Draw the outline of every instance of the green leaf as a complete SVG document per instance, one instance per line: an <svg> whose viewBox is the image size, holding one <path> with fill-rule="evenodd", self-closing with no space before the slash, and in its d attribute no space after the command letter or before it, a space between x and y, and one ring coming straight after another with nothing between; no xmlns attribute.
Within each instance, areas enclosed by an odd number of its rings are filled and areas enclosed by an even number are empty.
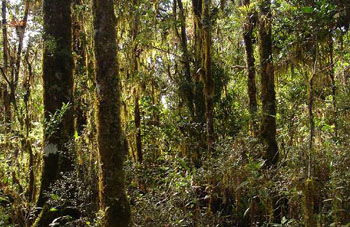
<svg viewBox="0 0 350 227"><path fill-rule="evenodd" d="M0 203L2 201L9 202L8 198L0 196Z"/></svg>
<svg viewBox="0 0 350 227"><path fill-rule="evenodd" d="M75 131L74 138L75 136L75 140L77 140L79 138L78 131Z"/></svg>
<svg viewBox="0 0 350 227"><path fill-rule="evenodd" d="M55 208L52 208L48 211L53 212L59 211Z"/></svg>
<svg viewBox="0 0 350 227"><path fill-rule="evenodd" d="M60 197L59 196L55 194L51 194L51 198L54 200L58 200Z"/></svg>
<svg viewBox="0 0 350 227"><path fill-rule="evenodd" d="M237 192L240 188L242 188L243 187L249 183L249 181L245 181L241 183L241 185L240 183L236 189Z"/></svg>
<svg viewBox="0 0 350 227"><path fill-rule="evenodd" d="M314 11L312 7L308 6L309 7L303 7L302 10L304 13L312 13Z"/></svg>

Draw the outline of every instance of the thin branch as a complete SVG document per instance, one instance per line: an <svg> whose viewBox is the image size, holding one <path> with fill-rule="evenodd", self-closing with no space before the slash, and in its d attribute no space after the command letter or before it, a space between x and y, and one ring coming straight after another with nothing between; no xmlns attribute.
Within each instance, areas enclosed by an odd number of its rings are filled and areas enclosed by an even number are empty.
<svg viewBox="0 0 350 227"><path fill-rule="evenodd" d="M315 73L316 74L322 73L323 72L333 67L339 58L335 59L335 61L324 68Z"/></svg>
<svg viewBox="0 0 350 227"><path fill-rule="evenodd" d="M8 79L5 72L3 67L0 67L1 74L5 80L7 82L10 87L11 85L11 83Z"/></svg>
<svg viewBox="0 0 350 227"><path fill-rule="evenodd" d="M174 53L173 53L168 50L165 50L159 47L153 46L154 45L149 45L145 44L147 45L143 45L149 48L151 48L159 51L165 53L169 54L181 59L183 57L178 55ZM183 62L183 60L179 60L182 62Z"/></svg>

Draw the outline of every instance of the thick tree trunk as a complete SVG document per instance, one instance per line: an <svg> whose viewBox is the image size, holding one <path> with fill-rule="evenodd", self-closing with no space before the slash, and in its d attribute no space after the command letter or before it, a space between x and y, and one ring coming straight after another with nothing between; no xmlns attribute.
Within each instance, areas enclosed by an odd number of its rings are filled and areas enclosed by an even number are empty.
<svg viewBox="0 0 350 227"><path fill-rule="evenodd" d="M43 207L48 198L43 194L50 189L50 184L54 183L60 176L61 171L64 173L73 169L72 164L72 150L67 148L67 144L72 142L74 132L73 121L73 112L71 107L64 114L61 120L55 128L48 124L54 114L62 109L63 104L72 103L73 77L72 39L71 26L71 10L70 6L71 0L44 0L43 4L44 32L43 72L44 92L44 107L46 124L44 131L44 147L43 164L41 184L39 198L37 204L38 207ZM48 215L42 215L37 224L39 226L48 226Z"/></svg>
<svg viewBox="0 0 350 227"><path fill-rule="evenodd" d="M193 92L194 96L194 113L196 122L200 125L204 125L205 121L205 103L203 91L203 84L200 78L201 73L202 69L202 33L201 35L202 27L202 9L203 5L202 0L192 0L192 5L194 17L194 57L195 55L194 62L194 74L193 72L194 90ZM205 149L205 139L203 143L201 138L199 144L200 150Z"/></svg>
<svg viewBox="0 0 350 227"><path fill-rule="evenodd" d="M253 20L254 14L249 12L247 16L243 27L244 31L243 36L245 45L246 59L246 67L247 73L248 89L249 105L250 121L249 125L250 133L255 137L257 133L257 124L256 120L257 106L256 92L255 73L255 62L253 42L253 31L254 25ZM249 6L251 0L244 0L244 5Z"/></svg>
<svg viewBox="0 0 350 227"><path fill-rule="evenodd" d="M185 99L186 105L191 117L191 123L195 123L196 127L190 129L190 133L195 139L197 143L196 145L190 144L188 149L193 151L186 154L188 157L196 167L201 167L201 154L206 148L205 136L201 133L205 120L205 105L203 93L203 85L200 79L201 57L201 35L200 31L201 23L200 21L202 4L202 0L193 0L192 3L193 12L195 16L194 21L195 37L194 44L195 42L194 61L194 72L191 72L191 60L188 46L188 42L186 28L186 18L182 0L174 0L174 7L173 11L175 17L179 16L180 33L176 22L175 27L175 32L181 48L182 54L182 62L184 70L184 77L180 85L180 92ZM179 12L176 11L178 7Z"/></svg>
<svg viewBox="0 0 350 227"><path fill-rule="evenodd" d="M271 27L271 12L270 7L271 3L270 0L262 0L259 7L260 8L259 35L260 64L261 70L261 93L262 111L262 115L260 133L261 139L265 148L265 158L267 166L272 166L277 164L279 155L278 150L276 139L276 100L275 95L274 72L272 50Z"/></svg>
<svg viewBox="0 0 350 227"><path fill-rule="evenodd" d="M96 114L97 136L99 156L99 193L100 209L105 212L103 226L109 227L114 226L127 227L130 223L130 207L124 189L124 178L123 163L126 152L124 148L120 116L120 95L119 82L117 70L116 48L116 33L115 29L116 23L116 19L114 13L114 5L113 0L93 0L95 37L96 83Z"/></svg>

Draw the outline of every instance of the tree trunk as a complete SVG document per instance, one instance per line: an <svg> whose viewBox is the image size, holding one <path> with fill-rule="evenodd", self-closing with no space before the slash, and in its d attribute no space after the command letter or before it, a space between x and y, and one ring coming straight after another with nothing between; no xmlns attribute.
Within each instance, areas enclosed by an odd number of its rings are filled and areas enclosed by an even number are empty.
<svg viewBox="0 0 350 227"><path fill-rule="evenodd" d="M5 69L6 71L8 64L8 45L7 28L7 0L3 0L2 3L2 22L3 42L3 61Z"/></svg>
<svg viewBox="0 0 350 227"><path fill-rule="evenodd" d="M313 151L315 132L315 125L313 109L314 99L314 84L316 73L318 61L318 44L317 35L316 37L314 53L314 65L312 66L312 70L308 83L308 110L309 118L310 134L309 143L308 172L308 178L314 177L313 176Z"/></svg>
<svg viewBox="0 0 350 227"><path fill-rule="evenodd" d="M200 79L200 75L202 70L202 55L201 57L202 49L202 38L201 34L202 28L202 21L201 23L202 15L202 0L192 0L192 5L194 17L194 57L195 55L194 62L194 74L193 72L194 90L193 92L194 96L194 111L195 119L196 123L200 125L200 128L205 122L205 103L203 91L203 84ZM199 146L200 150L205 149L205 140L203 143L201 138L199 141Z"/></svg>
<svg viewBox="0 0 350 227"><path fill-rule="evenodd" d="M195 61L194 66L195 64L195 70L198 71L200 69L201 65L201 54L202 42L201 37L202 21L201 23L202 15L202 0L192 0L192 5L194 17L194 42L195 48L194 46L195 57ZM197 74L199 78L199 73L197 72L195 73Z"/></svg>
<svg viewBox="0 0 350 227"><path fill-rule="evenodd" d="M134 113L134 117L136 132L136 160L140 163L142 163L143 159L142 146L141 125L141 120L139 100L139 88L137 83L134 95L135 103ZM139 77L138 73L139 69L139 58L138 47L137 38L139 31L140 15L138 11L138 10L134 13L134 21L132 35L133 48L132 51L132 73L131 73L134 78L136 78L136 81L139 82ZM139 1L137 0L133 0L133 7L138 9L139 8Z"/></svg>
<svg viewBox="0 0 350 227"><path fill-rule="evenodd" d="M72 170L73 157L72 150L67 147L68 143L72 142L74 132L72 107L66 110L61 120L57 126L52 124L52 116L63 108L63 104L72 104L73 100L72 96L73 84L73 70L71 21L71 10L70 6L71 0L44 0L43 4L44 34L43 69L44 97L44 107L46 124L44 130L44 149L41 185L39 197L37 204L38 207L43 207L48 198L43 194L50 189L50 184L54 183L60 176L60 172L64 173ZM48 226L49 222L47 215L42 215L37 224L39 226Z"/></svg>
<svg viewBox="0 0 350 227"><path fill-rule="evenodd" d="M244 31L243 36L245 45L246 59L246 67L247 73L248 89L249 105L250 121L249 125L250 133L255 137L257 133L257 124L256 120L257 106L256 92L255 73L255 60L254 56L253 37L253 33L254 25L253 21L254 13L249 12L247 16L243 27ZM250 0L244 0L244 6L250 6Z"/></svg>
<svg viewBox="0 0 350 227"><path fill-rule="evenodd" d="M329 75L331 80L332 94L333 115L334 123L334 136L336 140L338 137L338 123L337 119L338 115L337 104L336 95L337 91L335 74L334 69L334 49L333 38L331 34L328 42L329 44L329 65L330 63Z"/></svg>
<svg viewBox="0 0 350 227"><path fill-rule="evenodd" d="M272 166L277 164L279 155L278 150L276 139L276 104L275 93L274 74L273 61L272 50L271 27L271 12L270 7L271 3L270 0L263 0L259 6L260 10L259 33L259 46L260 56L261 78L261 91L262 113L261 125L260 131L261 139L265 148L265 158L267 166Z"/></svg>
<svg viewBox="0 0 350 227"><path fill-rule="evenodd" d="M308 85L309 89L308 100L308 109L309 121L310 129L309 148L308 167L308 177L311 177L313 174L313 170L312 163L313 163L312 159L313 147L315 131L315 126L313 109L314 97L314 79L315 75L313 72L309 79L309 83Z"/></svg>
<svg viewBox="0 0 350 227"><path fill-rule="evenodd" d="M136 130L136 158L139 163L142 163L143 159L142 146L141 127L141 119L139 103L139 95L137 92L135 99L135 105L134 114Z"/></svg>
<svg viewBox="0 0 350 227"><path fill-rule="evenodd" d="M27 193L28 201L33 202L35 199L36 186L35 179L35 175L34 154L32 149L32 145L30 137L31 125L30 121L31 121L29 108L29 104L28 104L30 96L31 91L31 87L30 87L33 76L32 64L31 63L28 58L28 55L30 50L30 46L28 45L27 49L27 53L25 57L25 60L27 64L27 71L28 75L24 80L24 87L26 91L24 98L25 110L25 122L26 134L24 140L24 144L26 152L29 154L29 158L28 162L29 166L29 184L27 189Z"/></svg>
<svg viewBox="0 0 350 227"><path fill-rule="evenodd" d="M73 50L75 53L76 58L75 59L74 82L74 91L73 89L74 97L74 131L80 135L83 131L87 123L87 117L84 111L84 105L83 94L78 91L84 89L81 84L85 73L86 73L86 66L85 68L86 60L86 55L85 51L86 47L86 37L85 37L83 24L84 24L83 12L76 9L84 4L81 0L73 0L73 8L74 10L72 18L73 43Z"/></svg>
<svg viewBox="0 0 350 227"><path fill-rule="evenodd" d="M5 77L6 83L2 84L2 95L4 106L4 119L6 127L5 126L6 131L10 131L11 118L12 114L11 113L11 106L10 93L8 89L8 86L10 86L7 73L8 61L8 46L7 25L7 15L6 17L7 11L7 0L3 0L2 3L2 30L3 36L2 34L3 41L2 39L3 49L3 62L4 66L3 75Z"/></svg>
<svg viewBox="0 0 350 227"><path fill-rule="evenodd" d="M96 109L96 114L97 136L99 156L99 195L100 209L105 212L103 226L107 227L114 226L127 227L130 223L130 207L124 189L124 178L123 163L126 152L124 148L120 116L120 96L119 81L117 68L116 29L115 31L116 21L114 13L114 5L113 0L93 0L94 21L95 35L96 85L96 99L95 103Z"/></svg>
<svg viewBox="0 0 350 227"><path fill-rule="evenodd" d="M189 56L187 39L186 28L186 17L185 17L183 5L182 0L174 0L174 13L176 16L176 12L177 4L180 11L179 10L180 28L180 34L178 31L177 26L175 26L175 30L177 37L180 42L180 44L182 52L183 64L185 72L185 76L183 84L181 91L182 91L185 97L187 106L189 111L192 118L193 120L194 116L194 101L193 88L193 84L191 76L190 62L190 58Z"/></svg>
<svg viewBox="0 0 350 227"><path fill-rule="evenodd" d="M213 150L214 134L214 124L213 120L214 116L214 81L212 77L211 70L211 25L209 12L210 8L210 0L204 0L202 8L202 33L201 31L202 39L202 74L202 79L204 83L204 91L206 111L207 138L207 150L210 154Z"/></svg>
<svg viewBox="0 0 350 227"><path fill-rule="evenodd" d="M16 26L16 30L18 39L18 43L16 61L16 66L14 80L14 89L13 93L16 90L18 83L21 65L21 60L23 45L24 37L26 29L28 16L29 13L30 1L28 0L26 2L25 0L24 14L23 18L20 22L20 24ZM12 94L12 98L15 99L15 94Z"/></svg>

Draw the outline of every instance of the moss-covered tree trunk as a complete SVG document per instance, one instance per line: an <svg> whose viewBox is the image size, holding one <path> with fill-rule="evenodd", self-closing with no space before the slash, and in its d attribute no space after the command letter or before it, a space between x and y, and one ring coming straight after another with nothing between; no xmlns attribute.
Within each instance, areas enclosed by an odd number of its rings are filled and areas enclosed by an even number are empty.
<svg viewBox="0 0 350 227"><path fill-rule="evenodd" d="M95 42L96 92L96 99L95 103L96 109L96 114L97 136L99 156L99 195L100 209L105 212L103 226L109 227L114 226L127 227L130 223L130 207L124 189L124 178L123 163L126 152L123 143L123 138L121 129L120 110L120 94L116 54L116 32L115 30L116 20L114 12L114 5L113 0L93 0L93 7L94 14Z"/></svg>
<svg viewBox="0 0 350 227"><path fill-rule="evenodd" d="M275 95L274 72L272 50L271 25L272 22L270 5L271 5L270 0L261 0L259 6L260 12L259 19L260 17L259 26L259 49L260 53L261 81L261 91L262 113L260 133L261 139L265 148L265 159L268 167L277 164L278 160L278 148L276 140L276 100Z"/></svg>
<svg viewBox="0 0 350 227"><path fill-rule="evenodd" d="M179 14L178 12L180 23L180 33L175 23L175 29L176 35L180 43L181 48L182 52L182 62L184 69L184 77L185 75L183 82L182 81L180 92L184 95L188 110L192 118L193 121L194 119L194 103L193 84L191 74L190 58L188 48L188 44L186 28L186 19L183 5L182 0L174 0L174 14L176 17L177 11L177 6L179 9Z"/></svg>
<svg viewBox="0 0 350 227"><path fill-rule="evenodd" d="M193 0L192 5L194 17L194 28L195 32L194 43L194 69L191 71L191 57L186 28L186 12L182 0L174 0L173 5L173 11L175 18L179 20L179 23L174 23L174 30L180 47L182 52L183 78L180 83L179 90L181 97L183 97L188 111L190 115L190 120L193 126L196 125L196 127L190 128L189 133L193 138L196 143L194 147L190 142L188 149L192 152L185 152L188 158L196 167L200 167L201 163L201 154L206 148L205 136L201 132L205 122L205 106L202 81L200 81L201 55L201 35L200 30L201 24L200 20L202 12L201 11L202 5L201 0Z"/></svg>
<svg viewBox="0 0 350 227"><path fill-rule="evenodd" d="M193 84L192 87L193 105L189 105L189 109L193 107L193 118L196 125L192 133L196 141L195 148L190 155L192 161L196 167L201 167L201 157L203 152L207 149L206 136L202 132L205 125L206 118L205 115L205 100L203 90L204 85L201 79L202 65L202 34L201 34L203 25L202 24L202 14L203 0L192 0L193 27L194 33L194 39L193 68L191 78ZM180 10L180 20L183 14L181 7L183 8L182 3L178 2ZM183 21L181 26L185 29L184 25L185 21ZM191 93L187 93L187 97L190 98ZM185 58L186 56L185 51L183 53ZM182 37L181 41L184 42L185 41ZM186 31L184 29L181 33ZM184 47L182 43L182 50Z"/></svg>
<svg viewBox="0 0 350 227"><path fill-rule="evenodd" d="M202 0L192 0L193 15L194 15L193 19L194 39L194 74L193 72L194 89L193 93L194 97L194 111L195 119L196 123L200 125L200 126L204 125L205 121L205 103L203 91L203 84L200 78L202 63L202 38L201 34L202 28L202 4L203 6ZM205 137L203 141L203 139L199 137L199 149L201 150L205 149Z"/></svg>
<svg viewBox="0 0 350 227"><path fill-rule="evenodd" d="M248 12L245 22L243 26L244 31L243 36L245 45L246 61L246 66L248 86L249 108L250 117L250 121L249 126L250 132L254 137L257 133L257 125L256 121L257 105L256 93L255 72L255 59L254 55L253 36L254 23L253 21L254 13ZM244 0L244 5L248 7L250 4L250 0Z"/></svg>
<svg viewBox="0 0 350 227"><path fill-rule="evenodd" d="M3 58L3 76L6 77L5 82L1 84L1 95L3 103L4 109L4 121L6 126L5 128L7 132L10 128L11 120L12 113L11 115L11 112L10 93L8 87L10 84L10 82L7 75L8 61L9 57L8 56L8 46L7 25L7 0L3 0L2 3L2 30Z"/></svg>
<svg viewBox="0 0 350 227"><path fill-rule="evenodd" d="M308 163L308 178L309 178L313 177L314 173L314 166L313 155L314 151L315 129L315 117L314 112L315 90L315 81L317 73L317 69L319 58L318 51L319 53L319 45L317 35L315 38L315 42L313 52L313 63L311 73L309 74L308 83L308 98L307 102L308 108L309 125L310 129L309 140Z"/></svg>
<svg viewBox="0 0 350 227"><path fill-rule="evenodd" d="M204 85L204 91L206 111L206 116L207 138L207 150L209 153L213 151L214 133L214 99L213 101L214 95L214 80L212 76L211 69L211 21L209 13L210 7L210 0L203 0L202 13L202 29L201 33L202 37L202 78Z"/></svg>
<svg viewBox="0 0 350 227"><path fill-rule="evenodd" d="M201 65L201 50L202 46L201 33L202 24L201 20L202 10L202 0L192 0L193 18L194 39L194 53L195 57L194 62L196 73L195 73L199 81L199 76L198 69L200 69Z"/></svg>
<svg viewBox="0 0 350 227"><path fill-rule="evenodd" d="M60 176L60 174L73 170L73 150L67 147L71 143L74 134L73 117L73 113L72 108L68 108L64 113L61 119L54 117L55 113L62 112L63 104L72 104L73 100L72 94L73 88L73 69L71 19L71 7L70 9L71 0L43 0L44 37L43 68L44 98L44 112L46 122L44 130L44 149L42 174L40 191L37 206L44 207L47 200L45 194L50 188L50 184L54 183ZM46 214L44 209L37 223L37 226L47 226L51 222L50 218L51 214Z"/></svg>
<svg viewBox="0 0 350 227"><path fill-rule="evenodd" d="M84 33L84 19L83 14L84 12L80 9L84 4L82 0L73 0L72 9L73 7L72 20L73 44L73 50L75 54L74 85L74 91L73 89L74 97L74 124L75 132L80 135L83 131L87 123L87 114L84 110L84 97L83 93L87 91L82 91L85 85L83 81L84 74L86 73L86 36Z"/></svg>

